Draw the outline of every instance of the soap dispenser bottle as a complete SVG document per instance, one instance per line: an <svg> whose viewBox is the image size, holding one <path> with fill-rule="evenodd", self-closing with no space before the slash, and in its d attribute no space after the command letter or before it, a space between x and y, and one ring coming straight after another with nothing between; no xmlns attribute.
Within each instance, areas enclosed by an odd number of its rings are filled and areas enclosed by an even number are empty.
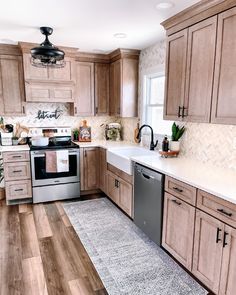
<svg viewBox="0 0 236 295"><path fill-rule="evenodd" d="M165 136L162 143L162 151L167 152L168 152L169 148L169 141L167 135L165 135Z"/></svg>

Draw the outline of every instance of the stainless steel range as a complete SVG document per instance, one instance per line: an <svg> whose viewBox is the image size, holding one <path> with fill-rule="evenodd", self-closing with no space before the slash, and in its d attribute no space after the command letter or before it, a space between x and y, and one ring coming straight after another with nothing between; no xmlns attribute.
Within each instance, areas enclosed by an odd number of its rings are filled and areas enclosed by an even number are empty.
<svg viewBox="0 0 236 295"><path fill-rule="evenodd" d="M33 191L33 202L35 203L58 200L76 198L80 197L80 187L79 154L79 146L75 144L71 141L71 128L60 127L56 128L31 128L29 134L30 137L44 135L50 135L48 146L30 146L31 162L32 183ZM65 151L68 156L68 169L65 171L47 171L47 151L57 152L58 150Z"/></svg>

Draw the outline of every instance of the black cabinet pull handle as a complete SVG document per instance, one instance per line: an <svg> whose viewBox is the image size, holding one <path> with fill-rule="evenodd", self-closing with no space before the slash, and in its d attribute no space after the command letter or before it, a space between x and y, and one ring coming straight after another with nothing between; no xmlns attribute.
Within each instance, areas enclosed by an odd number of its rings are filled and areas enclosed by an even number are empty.
<svg viewBox="0 0 236 295"><path fill-rule="evenodd" d="M117 179L117 188L119 188L119 181Z"/></svg>
<svg viewBox="0 0 236 295"><path fill-rule="evenodd" d="M21 158L23 156L19 155L18 156L16 155L11 157L14 158Z"/></svg>
<svg viewBox="0 0 236 295"><path fill-rule="evenodd" d="M176 199L172 199L171 201L180 206L182 203L177 201Z"/></svg>
<svg viewBox="0 0 236 295"><path fill-rule="evenodd" d="M232 213L229 213L227 212L223 209L217 209L217 211L227 216L231 217L232 215Z"/></svg>
<svg viewBox="0 0 236 295"><path fill-rule="evenodd" d="M21 191L23 191L23 189L15 189L16 192Z"/></svg>
<svg viewBox="0 0 236 295"><path fill-rule="evenodd" d="M176 192L182 193L183 191L184 190L177 188L179 187L173 187L173 190L178 191Z"/></svg>
<svg viewBox="0 0 236 295"><path fill-rule="evenodd" d="M14 170L13 173L18 173L22 172L22 170Z"/></svg>
<svg viewBox="0 0 236 295"><path fill-rule="evenodd" d="M185 115L185 110L187 110L187 108L183 106L182 109L182 118L187 117L187 115Z"/></svg>
<svg viewBox="0 0 236 295"><path fill-rule="evenodd" d="M183 107L179 106L178 111L178 117L181 117L181 114L180 113L182 108Z"/></svg>
<svg viewBox="0 0 236 295"><path fill-rule="evenodd" d="M222 230L219 228L217 228L216 242L217 243L220 241L222 240L219 238L219 235Z"/></svg>
<svg viewBox="0 0 236 295"><path fill-rule="evenodd" d="M228 245L228 243L226 241L226 239L229 234L230 233L224 232L223 245L224 248L227 244Z"/></svg>

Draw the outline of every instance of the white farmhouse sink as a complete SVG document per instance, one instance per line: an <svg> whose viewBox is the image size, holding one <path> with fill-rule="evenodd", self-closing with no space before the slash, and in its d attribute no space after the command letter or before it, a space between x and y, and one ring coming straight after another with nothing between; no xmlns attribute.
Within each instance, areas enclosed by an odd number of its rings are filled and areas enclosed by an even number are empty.
<svg viewBox="0 0 236 295"><path fill-rule="evenodd" d="M154 151L151 151L141 147L122 147L120 148L111 148L107 150L107 162L110 164L123 171L130 175L134 174L133 173L133 164L131 158L131 157L135 156L154 155Z"/></svg>

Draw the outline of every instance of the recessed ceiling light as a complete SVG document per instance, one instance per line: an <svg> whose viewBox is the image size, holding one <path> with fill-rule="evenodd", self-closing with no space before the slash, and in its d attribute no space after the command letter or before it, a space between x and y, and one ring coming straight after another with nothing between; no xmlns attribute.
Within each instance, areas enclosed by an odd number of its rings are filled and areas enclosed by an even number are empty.
<svg viewBox="0 0 236 295"><path fill-rule="evenodd" d="M168 9L173 7L174 5L175 4L169 1L161 1L163 2L159 2L156 6L156 9Z"/></svg>
<svg viewBox="0 0 236 295"><path fill-rule="evenodd" d="M115 38L121 38L119 39L125 38L128 36L124 33L117 33L113 35Z"/></svg>

